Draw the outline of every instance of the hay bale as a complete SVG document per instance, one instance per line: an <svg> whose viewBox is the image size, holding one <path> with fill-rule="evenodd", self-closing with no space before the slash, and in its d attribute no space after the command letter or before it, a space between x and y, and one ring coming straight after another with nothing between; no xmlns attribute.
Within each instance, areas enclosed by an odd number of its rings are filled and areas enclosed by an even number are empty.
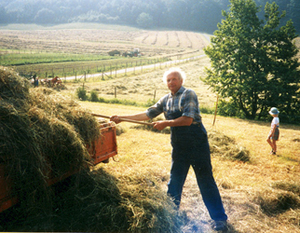
<svg viewBox="0 0 300 233"><path fill-rule="evenodd" d="M13 190L13 194L18 196L18 198L22 204L31 209L40 209L50 205L52 193L47 184L49 178L60 176L66 172L78 170L88 166L90 157L85 146L100 137L100 126L96 119L79 107L77 103L60 95L55 91L44 88L30 88L29 82L10 69L0 66L0 161L5 163L7 176L14 181Z"/></svg>

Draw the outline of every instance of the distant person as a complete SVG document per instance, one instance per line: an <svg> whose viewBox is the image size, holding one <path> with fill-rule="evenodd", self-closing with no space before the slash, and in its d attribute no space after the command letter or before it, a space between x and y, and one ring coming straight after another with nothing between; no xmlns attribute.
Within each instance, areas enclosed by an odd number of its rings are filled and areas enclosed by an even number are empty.
<svg viewBox="0 0 300 233"><path fill-rule="evenodd" d="M39 83L39 77L37 76L35 80L35 87L38 87Z"/></svg>
<svg viewBox="0 0 300 233"><path fill-rule="evenodd" d="M162 113L164 113L166 120L157 121L152 124L155 129L162 130L170 125L171 129L171 144L173 148L172 153L172 162L167 192L174 202L179 210L181 199L182 191L190 166L192 166L196 176L198 185L204 202L213 221L212 228L215 230L227 230L227 219L219 191L214 179L212 171L210 152L207 133L202 123L199 107L198 98L195 92L182 86L185 79L185 73L178 69L172 68L164 74L163 80L167 85L171 92L163 97L154 105L144 112L132 115L120 116L111 116L110 120L120 124L120 118L125 118L133 120L143 121L151 119L156 117Z"/></svg>
<svg viewBox="0 0 300 233"><path fill-rule="evenodd" d="M279 113L278 109L276 107L272 107L270 111L269 112L270 115L272 115L273 119L271 123L271 130L270 130L267 138L267 142L268 142L272 149L270 153L273 155L276 155L277 150L277 146L276 143L279 139L279 116L278 118Z"/></svg>

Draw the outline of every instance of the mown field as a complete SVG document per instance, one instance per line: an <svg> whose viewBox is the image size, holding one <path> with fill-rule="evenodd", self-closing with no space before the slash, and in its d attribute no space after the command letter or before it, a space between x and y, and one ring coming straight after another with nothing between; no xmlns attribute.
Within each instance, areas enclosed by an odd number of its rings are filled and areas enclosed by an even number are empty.
<svg viewBox="0 0 300 233"><path fill-rule="evenodd" d="M171 54L181 52L192 52L201 49L207 45L207 40L206 35L194 32L174 31L153 31L139 30L135 28L115 26L108 27L104 25L94 24L96 25L75 24L71 25L62 25L61 28L53 27L46 27L40 28L33 25L30 30L8 30L16 28L11 25L8 27L0 27L1 32L0 41L0 45L1 49L6 49L12 51L43 52L52 52L82 54L105 54L109 51L115 49L126 51L135 48L140 48L142 53L146 56L155 56L165 54ZM89 25L93 28L87 29Z"/></svg>
<svg viewBox="0 0 300 233"><path fill-rule="evenodd" d="M299 191L299 185L300 141L299 134L300 126L281 124L281 135L278 144L278 156L269 155L270 148L266 141L270 126L270 122L251 121L217 116L216 122L213 127L213 115L203 114L204 123L211 135L219 135L220 139L217 143L211 138L214 173L223 198L225 208L229 216L230 232L300 232ZM121 123L121 127L125 128L125 132L118 137L119 152L118 163L112 163L104 166L106 171L117 177L123 177L122 173L127 170L132 174L139 174L144 177L149 173L159 176L158 180L165 180L160 183L165 191L168 179L162 177L168 177L170 165L170 146L169 135L155 133L143 130L137 130L131 123ZM153 89L157 90L156 94L157 98L168 92L161 80L164 69L145 74L110 80L103 82L88 82L84 84L88 94L92 90L97 90L98 95L105 98L114 98L114 87L118 87L117 98L145 102L153 97ZM192 171L191 170L185 186L181 210L185 211L190 220L188 224L184 227L183 232L210 232L208 223L209 217L203 203ZM199 96L200 108L206 106L211 109L215 106L216 96L198 78L203 76L205 67L209 65L209 61L205 58L197 61L179 65L187 74L187 80L185 86L194 89ZM121 105L114 105L86 102L82 101L81 105L94 112L107 115L118 114L132 114L146 109ZM232 147L237 147L241 151L249 151L250 160L246 162L240 161L234 161L227 155L231 153ZM81 84L66 84L68 89L63 92L76 98L75 91Z"/></svg>
<svg viewBox="0 0 300 233"><path fill-rule="evenodd" d="M209 42L209 35L194 32L174 31L161 30L157 31L153 31L139 30L135 28L113 25L109 27L105 25L91 24L70 24L62 26L40 27L34 24L29 27L12 25L0 27L1 32L0 37L0 64L5 65L14 65L18 71L26 74L32 71L36 73L43 78L47 76L68 76L76 74L90 73L110 70L122 67L133 66L135 62L141 63L154 63L158 60L162 61L187 57L198 55L201 51ZM131 51L136 48L140 49L142 56L138 58L131 58L123 59L119 56L113 57L108 56L108 51L117 50L121 52Z"/></svg>
<svg viewBox="0 0 300 233"><path fill-rule="evenodd" d="M282 125L281 130L281 138L278 144L278 156L273 156L269 154L270 149L265 140L269 129L269 123L235 119L217 116L216 125L212 127L213 115L203 114L203 120L209 134L217 133L222 140L218 145L211 141L213 147L212 161L215 178L220 190L226 211L229 217L230 228L229 232L240 232L247 233L251 232L274 233L300 232L299 224L300 219L299 200L299 155L299 134L300 126ZM138 177L147 177L151 180L155 180L156 184L166 191L171 163L170 158L171 149L169 135L136 129L131 123L121 123L124 133L117 137L119 154L117 158L118 162L111 162L105 165L99 165L107 172L120 179L130 173L134 180ZM209 217L200 195L193 172L191 169L184 187L181 210L187 214L189 221L181 232L210 232L208 221ZM82 102L81 105L94 112L109 114L129 114L145 110L143 108L109 105L105 104ZM225 155L236 145L250 151L250 162L234 161ZM235 141L231 143L224 135ZM125 184L134 186L134 182ZM150 182L148 189L152 187Z"/></svg>
<svg viewBox="0 0 300 233"><path fill-rule="evenodd" d="M203 121L210 134L219 136L218 142L211 139L212 160L215 178L220 189L231 226L229 232L270 232L300 232L299 166L300 160L300 145L299 126L285 124L281 125L281 135L278 144L278 156L269 155L270 148L266 141L270 126L270 122L251 121L217 116L215 125L213 126L214 115L203 114ZM121 123L120 127L125 127L125 133L118 136L119 154L119 162L105 165L105 170L117 177L122 177L122 173L128 170L133 174L137 173L143 176L148 173L153 173L160 177L168 177L170 166L170 155L171 149L169 135L155 133L143 130L137 130L131 123ZM104 98L114 98L113 88L118 87L117 98L134 100L144 102L153 97L153 90L157 89L157 97L161 96L168 92L161 80L164 69L146 74L102 82L86 83L85 86L88 92L94 89ZM193 172L191 170L184 188L181 210L187 213L190 221L181 231L185 232L210 232L208 223L209 217L201 198ZM206 106L212 109L215 105L216 97L198 78L205 75L204 68L209 65L209 61L205 58L197 61L179 65L187 74L187 80L185 86L194 89L199 96L200 108ZM81 105L94 112L107 115L120 114L132 114L146 109L144 108L86 102L81 102ZM231 153L232 147L236 147L242 152L249 151L250 160L246 162L240 161L234 161L227 155ZM79 84L67 84L68 90L63 91L74 93ZM168 178L161 185L166 190Z"/></svg>
<svg viewBox="0 0 300 233"><path fill-rule="evenodd" d="M202 114L204 123L210 136L213 169L215 178L220 191L229 220L230 227L228 232L245 233L277 233L300 232L300 141L299 126L287 124L280 124L280 140L278 144L278 156L269 155L270 148L266 141L271 122L253 121L217 116L214 127L212 123L214 118L213 114ZM111 30L107 29L101 33L94 28L86 30L69 29L65 30L57 29L57 38L51 42L51 36L52 30L24 31L8 31L1 28L1 41L14 39L18 45L27 45L22 49L34 50L34 43L26 43L39 35L41 39L34 39L44 44L35 43L39 50L45 46L58 51L57 45L71 50L74 46L89 51L100 49L99 45L105 46L104 52L116 47L123 49L129 45L133 47L137 45L151 57L163 54L175 54L180 51L188 53L194 50L200 50L208 43L203 35L191 32L148 31L128 30L118 30L114 36ZM170 135L141 129L134 124L128 123L122 123L118 125L122 132L117 138L118 144L118 154L116 162L112 160L107 164L100 164L95 168L102 169L121 183L129 191L144 190L143 194L152 194L151 190L158 187L166 192L171 162L171 156ZM170 67L164 67L157 69L118 77L105 80L87 80L83 85L89 95L93 89L98 96L107 99L115 98L143 103L159 98L169 92L161 80L163 73ZM180 210L186 214L188 221L180 231L186 233L195 232L211 232L209 225L209 217L199 192L193 172L190 170L185 186ZM178 64L187 74L186 87L194 89L199 97L200 108L206 107L213 110L217 98L199 78L205 76L205 67L209 65L209 61L206 57L186 63ZM144 111L145 107L99 103L77 100L76 90L83 86L82 82L64 82L65 88L58 90L61 94L73 98L89 111L105 115L122 114L131 114ZM248 153L249 161L233 158L239 153ZM137 221L144 214L135 208ZM85 37L84 42L80 43L74 42ZM65 36L72 31L71 37ZM17 48L5 48L13 51Z"/></svg>

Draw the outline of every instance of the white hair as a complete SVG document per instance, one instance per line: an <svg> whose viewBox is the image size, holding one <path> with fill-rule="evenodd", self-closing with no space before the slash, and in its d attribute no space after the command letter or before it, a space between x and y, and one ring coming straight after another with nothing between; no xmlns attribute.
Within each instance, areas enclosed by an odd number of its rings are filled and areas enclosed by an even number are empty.
<svg viewBox="0 0 300 233"><path fill-rule="evenodd" d="M166 85L167 83L167 79L168 75L170 75L172 73L176 73L180 80L184 81L183 82L182 84L184 84L186 77L186 75L184 71L183 71L179 68L170 68L169 70L164 73L163 77L163 81Z"/></svg>

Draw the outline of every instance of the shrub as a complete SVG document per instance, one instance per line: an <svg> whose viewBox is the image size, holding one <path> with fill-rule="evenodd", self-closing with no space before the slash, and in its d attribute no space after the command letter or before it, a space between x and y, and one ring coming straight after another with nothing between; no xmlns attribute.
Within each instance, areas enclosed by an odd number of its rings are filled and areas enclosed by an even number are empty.
<svg viewBox="0 0 300 233"><path fill-rule="evenodd" d="M80 87L78 88L77 88L76 92L79 99L82 100L87 100L87 96L86 91L84 87Z"/></svg>
<svg viewBox="0 0 300 233"><path fill-rule="evenodd" d="M90 100L93 102L98 102L99 101L98 94L96 90L92 90L90 94Z"/></svg>

